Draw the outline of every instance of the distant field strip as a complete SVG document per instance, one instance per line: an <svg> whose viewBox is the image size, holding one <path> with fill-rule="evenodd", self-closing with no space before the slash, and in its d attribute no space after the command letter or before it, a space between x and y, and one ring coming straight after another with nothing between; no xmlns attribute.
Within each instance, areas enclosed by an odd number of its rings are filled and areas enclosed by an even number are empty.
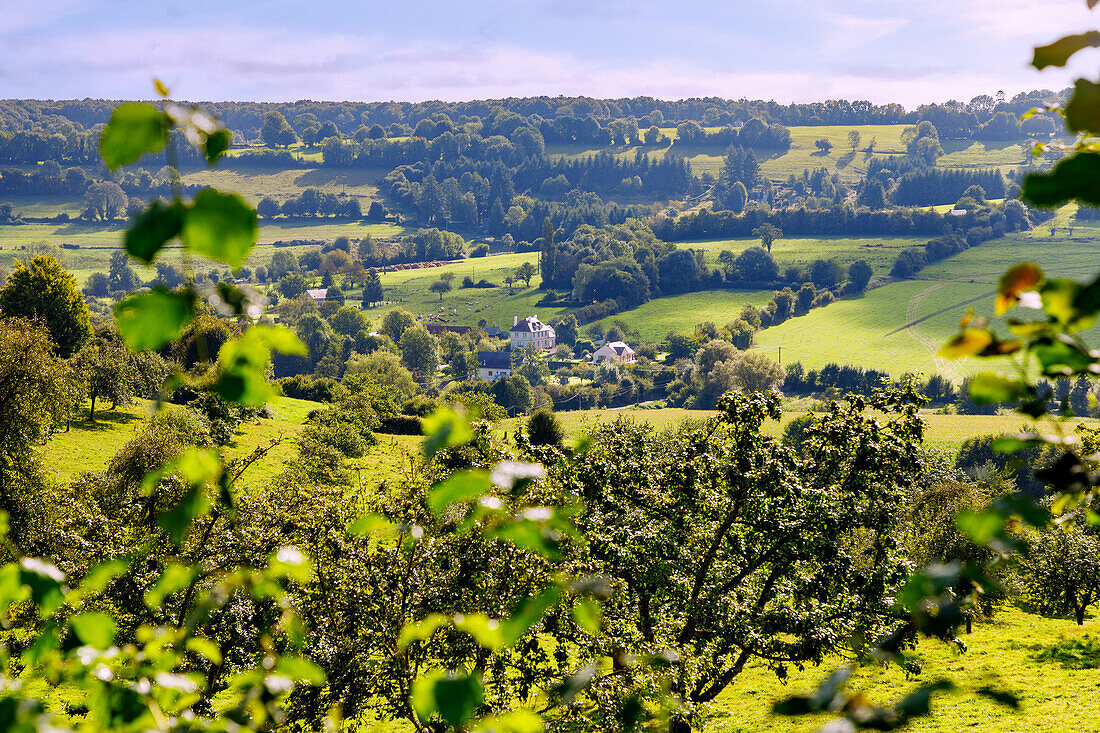
<svg viewBox="0 0 1100 733"><path fill-rule="evenodd" d="M924 321L947 312L978 301L996 294L996 290L990 291L979 296L962 301L953 305L942 308L918 318L912 319L917 307L924 296L948 284L947 282L941 282L910 300L910 306L906 316L911 320L904 325L885 334L884 337L889 337L901 331L909 329Z"/></svg>

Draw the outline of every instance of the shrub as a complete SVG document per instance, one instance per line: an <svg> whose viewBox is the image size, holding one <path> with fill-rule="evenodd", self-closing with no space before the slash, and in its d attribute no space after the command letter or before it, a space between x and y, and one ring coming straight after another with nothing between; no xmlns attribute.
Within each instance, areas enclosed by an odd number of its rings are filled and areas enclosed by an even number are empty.
<svg viewBox="0 0 1100 733"><path fill-rule="evenodd" d="M409 415L394 415L381 417L381 424L377 431L381 433L395 435L422 435L422 421L420 417Z"/></svg>
<svg viewBox="0 0 1100 733"><path fill-rule="evenodd" d="M534 412L528 421L527 427L528 437L532 445L561 445L564 438L563 431L553 412L545 409L539 409Z"/></svg>
<svg viewBox="0 0 1100 733"><path fill-rule="evenodd" d="M315 378L302 374L291 377L286 377L276 381L284 396L292 398L320 402L333 402L338 399L344 389L339 382L331 378L323 377Z"/></svg>

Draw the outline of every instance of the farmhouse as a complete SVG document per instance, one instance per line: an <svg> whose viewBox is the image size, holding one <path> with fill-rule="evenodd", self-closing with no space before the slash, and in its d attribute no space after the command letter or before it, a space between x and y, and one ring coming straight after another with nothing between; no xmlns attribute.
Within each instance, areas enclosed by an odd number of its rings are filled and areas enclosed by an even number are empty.
<svg viewBox="0 0 1100 733"><path fill-rule="evenodd" d="M518 350L528 346L533 346L544 351L552 351L556 344L556 335L554 330L551 326L544 324L534 315L521 320L514 316L514 324L509 333L509 345L511 350Z"/></svg>
<svg viewBox="0 0 1100 733"><path fill-rule="evenodd" d="M487 381L494 381L500 378L512 376L512 366L511 353L503 351L478 351L477 356L480 379Z"/></svg>
<svg viewBox="0 0 1100 733"><path fill-rule="evenodd" d="M621 364L632 363L635 361L635 352L625 343L621 341L606 342L590 356L594 363L609 362Z"/></svg>
<svg viewBox="0 0 1100 733"><path fill-rule="evenodd" d="M319 288L317 289L308 289L306 292L311 299L315 301L323 301L327 299L328 288Z"/></svg>

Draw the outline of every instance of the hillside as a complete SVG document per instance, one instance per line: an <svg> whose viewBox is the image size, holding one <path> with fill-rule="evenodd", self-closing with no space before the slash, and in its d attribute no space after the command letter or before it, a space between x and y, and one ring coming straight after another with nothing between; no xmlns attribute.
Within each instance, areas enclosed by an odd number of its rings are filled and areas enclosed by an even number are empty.
<svg viewBox="0 0 1100 733"><path fill-rule="evenodd" d="M934 354L958 329L959 320L970 308L996 325L1004 323L992 313L993 296L999 276L1014 263L1028 260L1036 262L1051 276L1083 279L1095 276L1100 269L1096 256L1100 232L1093 222L1077 222L1073 217L1075 206L1061 210L1053 223L1056 232L1051 235L1051 225L990 241L923 269L915 279L892 283L762 331L756 336L759 347L775 354L782 346L784 360L798 360L808 367L819 367L830 362L860 364L884 369L895 375L918 370L928 374L940 373L956 381L991 364L986 360L964 360L948 363ZM1100 336L1100 330L1095 328L1085 334L1086 340Z"/></svg>

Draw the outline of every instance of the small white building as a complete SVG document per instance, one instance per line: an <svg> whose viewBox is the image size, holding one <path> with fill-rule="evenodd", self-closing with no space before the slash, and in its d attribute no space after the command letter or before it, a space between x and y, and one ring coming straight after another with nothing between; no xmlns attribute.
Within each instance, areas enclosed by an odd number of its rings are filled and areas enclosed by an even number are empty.
<svg viewBox="0 0 1100 733"><path fill-rule="evenodd" d="M511 377L512 371L511 353L503 351L478 351L477 356L480 380L489 381L494 381L501 378Z"/></svg>
<svg viewBox="0 0 1100 733"><path fill-rule="evenodd" d="M323 301L327 299L328 288L319 288L317 289L307 289L306 293L313 301Z"/></svg>
<svg viewBox="0 0 1100 733"><path fill-rule="evenodd" d="M591 358L594 363L607 362L611 362L619 364L627 364L635 362L635 352L625 343L621 341L615 341L611 342L605 342L601 347L591 354Z"/></svg>
<svg viewBox="0 0 1100 733"><path fill-rule="evenodd" d="M528 346L532 346L545 351L552 351L556 345L556 334L552 327L543 323L535 316L530 316L522 320L514 316L514 324L509 333L509 344L511 350L520 350Z"/></svg>

